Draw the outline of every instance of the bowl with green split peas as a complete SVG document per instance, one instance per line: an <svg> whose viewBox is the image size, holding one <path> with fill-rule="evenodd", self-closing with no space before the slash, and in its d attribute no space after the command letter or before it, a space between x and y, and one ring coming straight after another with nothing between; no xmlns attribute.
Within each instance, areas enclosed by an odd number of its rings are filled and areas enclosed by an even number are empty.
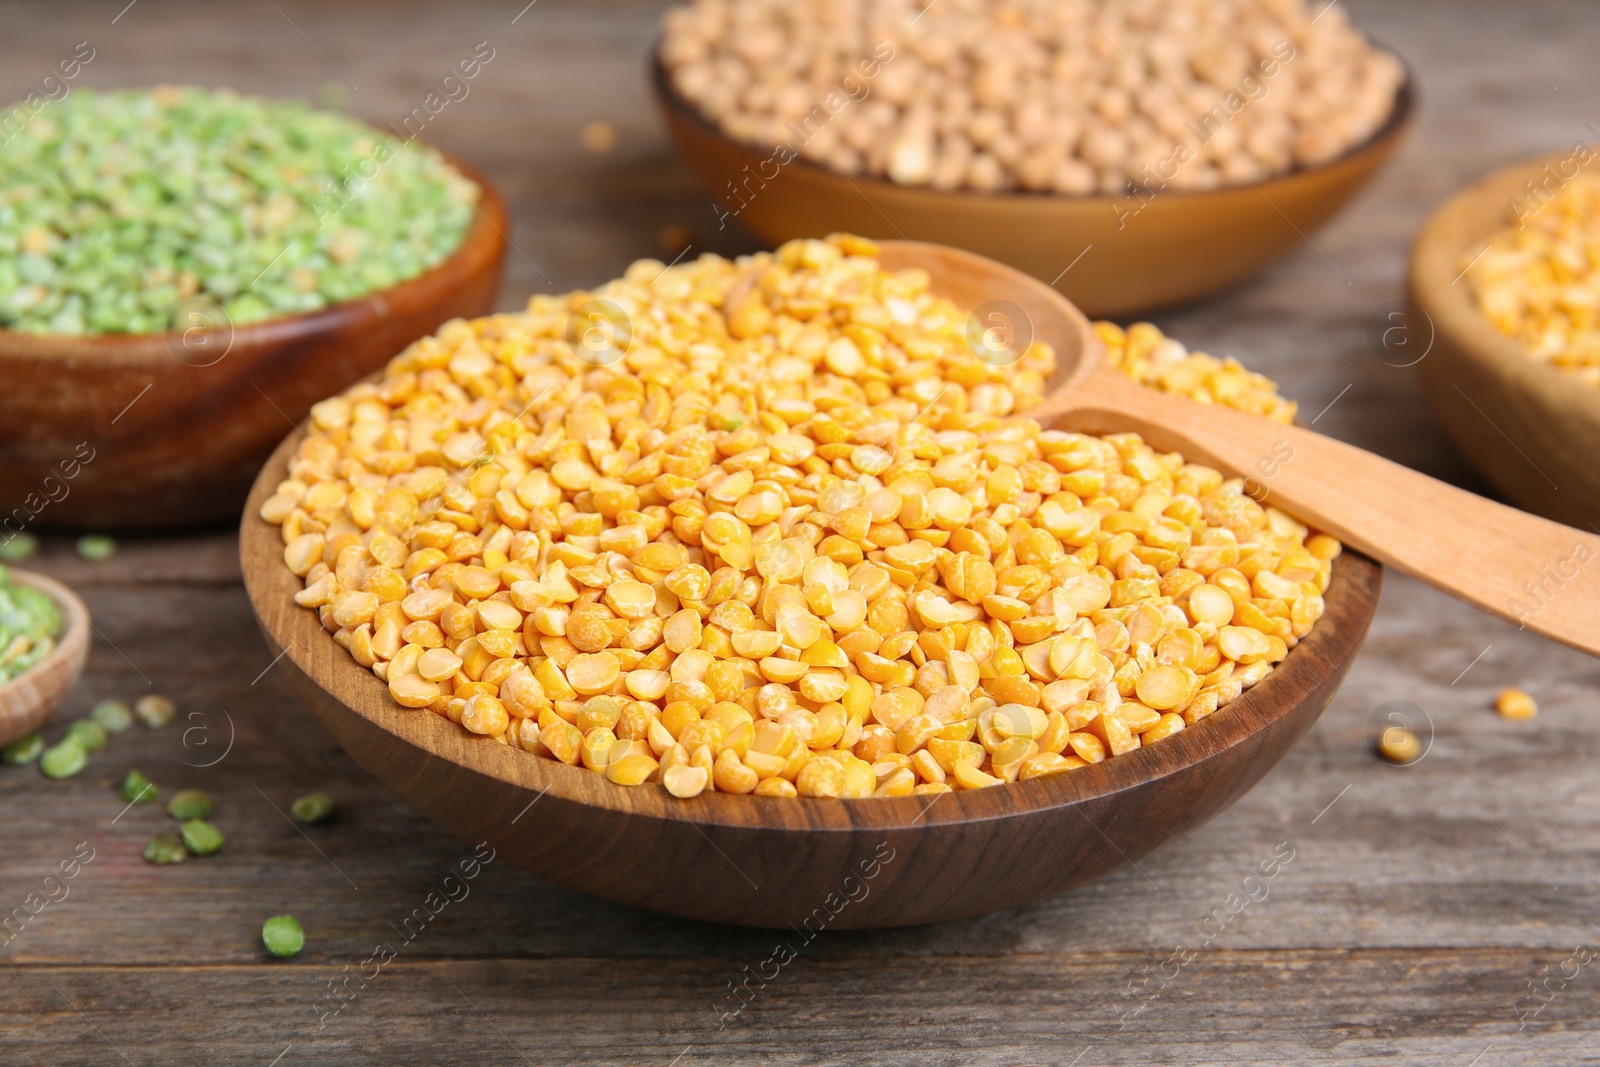
<svg viewBox="0 0 1600 1067"><path fill-rule="evenodd" d="M489 312L498 289L509 225L505 203L486 178L469 164L409 138L305 105L190 87L100 93L81 90L30 117L0 153L0 426L0 525L5 533L44 527L156 529L233 519L266 455L310 405L380 367L412 341L451 319Z"/></svg>
<svg viewBox="0 0 1600 1067"><path fill-rule="evenodd" d="M90 626L88 613L81 600L66 586L42 575L0 566L0 745L6 745L36 730L59 707L82 672L87 659Z"/></svg>

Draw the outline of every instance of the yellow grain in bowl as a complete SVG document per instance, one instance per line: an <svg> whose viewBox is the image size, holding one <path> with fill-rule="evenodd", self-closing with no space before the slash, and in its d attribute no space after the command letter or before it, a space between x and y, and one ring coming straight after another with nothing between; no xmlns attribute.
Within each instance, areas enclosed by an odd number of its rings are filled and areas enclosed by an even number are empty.
<svg viewBox="0 0 1600 1067"><path fill-rule="evenodd" d="M1600 178L1582 173L1553 192L1520 202L1516 219L1492 234L1487 246L1461 265L1480 311L1502 332L1517 340L1528 358L1556 367L1591 385L1600 385Z"/></svg>
<svg viewBox="0 0 1600 1067"><path fill-rule="evenodd" d="M296 597L405 706L426 710L515 748L686 798L708 790L773 796L868 797L979 788L1073 770L1160 740L1199 722L1265 676L1319 619L1338 543L1243 495L1241 483L1124 434L1101 437L1045 430L1022 413L1040 401L1055 355L1039 342L1004 359L972 350L964 312L930 292L925 272L882 270L870 241L838 235L735 261L709 256L671 268L645 260L599 291L534 297L525 312L450 323L393 360L383 378L318 404L285 479L260 514L282 528L286 564L305 584Z"/></svg>

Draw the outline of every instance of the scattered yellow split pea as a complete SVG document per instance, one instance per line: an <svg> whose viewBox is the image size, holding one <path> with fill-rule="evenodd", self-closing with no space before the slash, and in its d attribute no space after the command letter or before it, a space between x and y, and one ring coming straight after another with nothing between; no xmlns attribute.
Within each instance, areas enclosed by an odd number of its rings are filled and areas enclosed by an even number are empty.
<svg viewBox="0 0 1600 1067"><path fill-rule="evenodd" d="M618 139L618 131L612 123L602 120L596 120L585 124L580 133L580 139L584 148L591 153L604 154L610 151L616 146Z"/></svg>
<svg viewBox="0 0 1600 1067"><path fill-rule="evenodd" d="M1536 715L1538 710L1536 702L1530 694L1520 689L1512 687L1502 690L1496 698L1495 709L1504 718L1510 720L1524 720Z"/></svg>
<svg viewBox="0 0 1600 1067"><path fill-rule="evenodd" d="M1421 752L1421 746L1418 738L1412 731L1403 727L1394 726L1385 729L1380 738L1378 748L1381 755L1392 763L1404 765L1412 762L1418 758Z"/></svg>

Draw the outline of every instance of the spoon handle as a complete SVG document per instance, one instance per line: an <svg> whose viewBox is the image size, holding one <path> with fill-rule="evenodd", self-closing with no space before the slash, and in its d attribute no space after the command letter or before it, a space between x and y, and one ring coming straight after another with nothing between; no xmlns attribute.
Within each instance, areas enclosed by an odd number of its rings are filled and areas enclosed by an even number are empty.
<svg viewBox="0 0 1600 1067"><path fill-rule="evenodd" d="M1201 404L1138 386L1110 368L1097 368L1065 396L1058 396L1029 414L1048 426L1097 433L1136 431L1152 444L1247 479L1247 490L1262 504L1277 507L1358 550L1491 613L1590 654L1600 656L1600 537L1487 500L1301 426L1287 426L1215 405Z"/></svg>

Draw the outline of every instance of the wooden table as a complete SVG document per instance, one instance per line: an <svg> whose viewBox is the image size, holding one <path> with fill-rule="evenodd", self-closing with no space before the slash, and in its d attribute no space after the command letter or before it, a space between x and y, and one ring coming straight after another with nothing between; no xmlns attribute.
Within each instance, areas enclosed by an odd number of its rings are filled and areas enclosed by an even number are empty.
<svg viewBox="0 0 1600 1067"><path fill-rule="evenodd" d="M182 709L171 728L120 736L78 779L56 784L27 769L0 768L0 912L16 907L85 842L95 857L0 953L0 1062L36 1064L267 1063L942 1064L1351 1063L1489 1065L1598 1062L1600 802L1593 787L1597 665L1392 574L1365 652L1319 725L1259 787L1201 831L1094 885L1022 909L940 927L820 936L736 1019L718 1016L730 986L772 952L774 934L678 922L596 901L492 862L410 942L395 932L471 850L403 807L341 753L289 691L248 611L228 531L134 542L107 564L77 561L65 539L49 541L39 567L81 590L98 626L89 672L61 717L73 719L101 698L166 692ZM399 118L480 40L496 50L468 97L437 116L426 135L481 164L511 197L516 225L503 305L536 291L597 284L657 248L664 227L688 227L697 251L753 248L734 228L717 232L714 209L664 141L646 93L645 62L659 8L653 3L378 4L277 1L226 6L149 0L70 6L39 1L9 4L0 19L0 97L15 99L80 39L97 50L78 83L105 87L182 80L287 96L342 91L352 111L383 122ZM1443 442L1412 370L1386 364L1368 338L1400 293L1407 244L1427 211L1457 185L1504 162L1585 139L1600 85L1595 19L1576 4L1357 0L1354 16L1410 61L1422 85L1419 123L1397 160L1339 219L1265 276L1160 325L1197 348L1235 355L1278 379L1320 429L1450 480L1477 485ZM171 825L157 805L124 810L114 786L132 766L163 787L207 789L229 843L218 856L162 869L141 862L143 844ZM1431 747L1418 764L1396 769L1373 757L1373 726L1397 708L1413 716ZM272 961L258 940L262 920L289 911L305 924L308 948L293 962ZM1223 903L1260 861L1293 851L1264 897L1230 917ZM338 821L302 831L283 814L295 796L316 788L339 798ZM1533 722L1502 722L1488 707L1505 684L1528 686L1543 709ZM608 155L584 151L578 132L591 119L615 123L620 141ZM381 941L399 950L381 969L367 961Z"/></svg>

